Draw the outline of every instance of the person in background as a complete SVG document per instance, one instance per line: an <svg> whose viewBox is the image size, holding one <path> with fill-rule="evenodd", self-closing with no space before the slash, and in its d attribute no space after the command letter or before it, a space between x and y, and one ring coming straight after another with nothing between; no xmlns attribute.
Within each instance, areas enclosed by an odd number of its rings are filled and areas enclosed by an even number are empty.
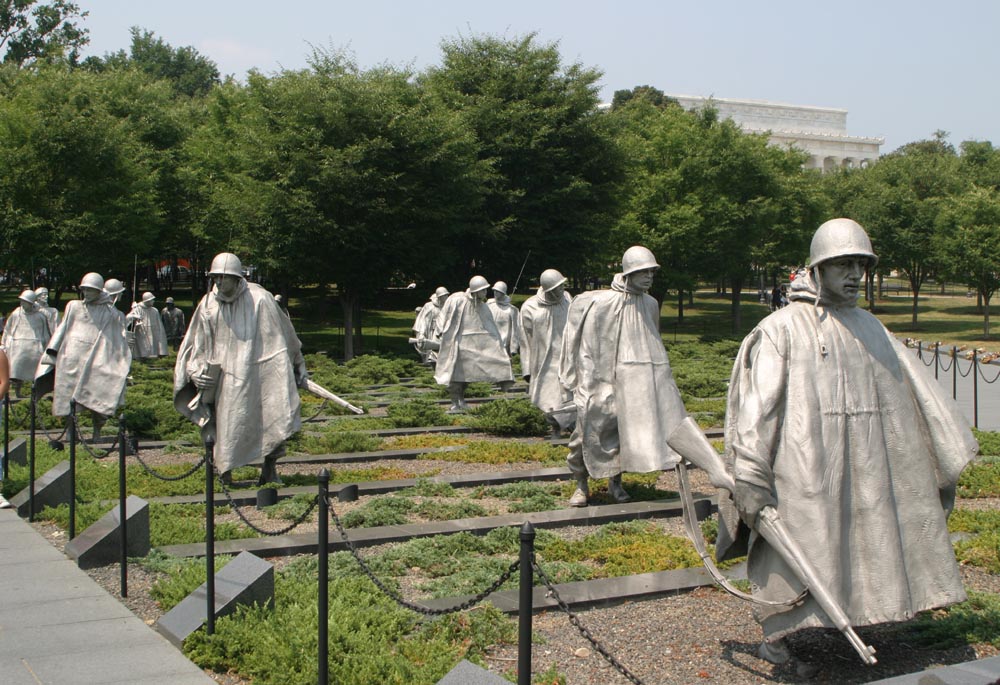
<svg viewBox="0 0 1000 685"><path fill-rule="evenodd" d="M161 320L166 334L166 338L169 345L176 349L179 345L186 331L186 326L185 317L183 311L175 306L173 297L167 297L165 302L166 306L160 312Z"/></svg>

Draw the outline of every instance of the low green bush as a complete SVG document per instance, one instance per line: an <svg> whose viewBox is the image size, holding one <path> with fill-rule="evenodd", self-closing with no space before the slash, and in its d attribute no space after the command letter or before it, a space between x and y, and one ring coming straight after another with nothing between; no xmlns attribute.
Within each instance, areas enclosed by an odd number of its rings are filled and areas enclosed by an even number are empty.
<svg viewBox="0 0 1000 685"><path fill-rule="evenodd" d="M300 433L295 436L287 443L289 451L311 454L329 454L372 451L380 448L381 442L380 438L357 432L337 431L318 434L308 434Z"/></svg>
<svg viewBox="0 0 1000 685"><path fill-rule="evenodd" d="M429 499L419 503L414 510L418 515L429 520L438 521L487 516L491 514L480 504L465 500L457 502L445 502Z"/></svg>
<svg viewBox="0 0 1000 685"><path fill-rule="evenodd" d="M420 459L426 459L494 464L536 462L555 465L565 464L567 451L565 447L554 446L548 443L501 442L483 440L470 443L458 450L447 452L438 452L422 455Z"/></svg>
<svg viewBox="0 0 1000 685"><path fill-rule="evenodd" d="M1000 497L1000 457L986 457L968 466L961 475L957 485L957 493L959 497L970 498Z"/></svg>
<svg viewBox="0 0 1000 685"><path fill-rule="evenodd" d="M990 431L981 431L973 428L973 432L978 441L981 455L1000 456L1000 432Z"/></svg>
<svg viewBox="0 0 1000 685"><path fill-rule="evenodd" d="M1000 510L971 510L958 508L954 510L949 518L948 524L951 531L969 533L971 537L959 541L954 545L957 558L962 563L973 565L984 569L993 574L1000 574Z"/></svg>
<svg viewBox="0 0 1000 685"><path fill-rule="evenodd" d="M357 508L341 516L341 522L346 528L363 527L375 527L389 525L399 525L407 522L407 515L416 508L416 503L411 498L394 495L374 498Z"/></svg>
<svg viewBox="0 0 1000 685"><path fill-rule="evenodd" d="M446 482L432 481L425 478L418 478L415 486L401 490L398 494L405 496L440 497L452 497L456 495L456 490L452 485Z"/></svg>
<svg viewBox="0 0 1000 685"><path fill-rule="evenodd" d="M519 398L514 400L500 399L481 405L471 412L468 423L476 430L499 436L545 436L551 431L543 413L526 399Z"/></svg>
<svg viewBox="0 0 1000 685"><path fill-rule="evenodd" d="M442 407L428 400L417 398L403 402L390 404L387 408L387 415L394 427L401 428L429 426L447 426L453 423L452 419L447 415Z"/></svg>
<svg viewBox="0 0 1000 685"><path fill-rule="evenodd" d="M995 647L1000 647L1000 595L982 592L970 591L967 601L939 610L923 612L917 616L915 620L904 627L908 637L920 645L933 648L944 649L962 645L989 644Z"/></svg>

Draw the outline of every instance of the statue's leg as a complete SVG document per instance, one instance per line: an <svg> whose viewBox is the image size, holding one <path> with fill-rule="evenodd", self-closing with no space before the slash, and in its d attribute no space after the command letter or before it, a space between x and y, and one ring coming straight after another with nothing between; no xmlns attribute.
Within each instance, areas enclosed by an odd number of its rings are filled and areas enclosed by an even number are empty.
<svg viewBox="0 0 1000 685"><path fill-rule="evenodd" d="M588 474L583 457L583 446L582 431L575 427L570 439L568 446L567 464L577 483L577 487L568 502L569 506L582 507L588 505L589 491Z"/></svg>
<svg viewBox="0 0 1000 685"><path fill-rule="evenodd" d="M103 425L107 422L108 417L95 411L91 410L92 421L93 425L93 441L99 440L101 436L101 432Z"/></svg>
<svg viewBox="0 0 1000 685"><path fill-rule="evenodd" d="M626 503L631 501L631 497L622 486L621 477L620 473L609 478L609 493L616 503Z"/></svg>
<svg viewBox="0 0 1000 685"><path fill-rule="evenodd" d="M452 403L446 413L453 414L464 413L468 408L464 397L467 383L461 382L452 382L448 384L448 392Z"/></svg>
<svg viewBox="0 0 1000 685"><path fill-rule="evenodd" d="M514 383L513 379L508 381L501 381L497 383L501 392L508 393L512 390Z"/></svg>
<svg viewBox="0 0 1000 685"><path fill-rule="evenodd" d="M263 485L266 483L271 483L282 484L282 482L276 468L277 461L286 454L285 444L283 443L270 453L264 457L264 462L259 480L257 485Z"/></svg>

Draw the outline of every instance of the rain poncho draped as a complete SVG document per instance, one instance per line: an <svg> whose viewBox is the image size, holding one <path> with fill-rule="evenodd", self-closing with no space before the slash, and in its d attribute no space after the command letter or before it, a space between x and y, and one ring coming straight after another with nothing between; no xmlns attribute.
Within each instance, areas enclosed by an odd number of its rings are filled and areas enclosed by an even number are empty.
<svg viewBox="0 0 1000 685"><path fill-rule="evenodd" d="M230 300L221 297L215 288L202 298L192 317L187 333L179 348L174 373L174 405L179 412L202 428L215 419L215 462L220 472L244 465L259 462L300 429L300 400L297 389L297 376L304 373L301 345L288 318L269 292L260 286L241 280L238 292ZM191 378L210 369L213 364L218 364L218 378L213 405L205 402Z"/></svg>
<svg viewBox="0 0 1000 685"><path fill-rule="evenodd" d="M141 359L166 356L167 352L167 336L159 313L154 307L139 303L135 303L127 317L127 322L134 322L135 355Z"/></svg>
<svg viewBox="0 0 1000 685"><path fill-rule="evenodd" d="M111 415L124 399L125 386L131 363L131 354L126 340L124 315L110 304L110 299L105 293L95 302L87 303L82 300L70 301L65 308L62 320L47 345L36 372L36 392L40 395L48 390L48 376L54 363L53 415L65 416L70 414L70 399L90 410L106 416Z"/></svg>
<svg viewBox="0 0 1000 685"><path fill-rule="evenodd" d="M519 319L519 309L512 305L509 296L497 293L495 298L488 300L487 305L493 317L500 336L502 345L509 355L518 354L521 337Z"/></svg>
<svg viewBox="0 0 1000 685"><path fill-rule="evenodd" d="M567 324L564 331L559 374L563 386L572 393L577 409L577 423L570 445L573 450L574 440L582 440L583 461L591 477L606 478L625 472L650 472L673 467L681 459L667 444L667 440L686 415L659 332L659 310L655 299L644 292L629 292L623 274L615 274L611 290L589 291L576 296L569 307Z"/></svg>
<svg viewBox="0 0 1000 685"><path fill-rule="evenodd" d="M513 380L510 361L501 344L500 335L489 309L485 302L478 305L469 291L450 294L443 307L439 319L439 327L441 331L441 342L434 378L439 385L446 385L453 382L497 382Z"/></svg>
<svg viewBox="0 0 1000 685"><path fill-rule="evenodd" d="M442 307L436 304L436 296L432 295L431 299L420 308L412 328L415 337L419 342L414 345L426 362L436 362L438 355L438 351L425 346L424 341L431 341L436 342L441 335L438 326L440 322L439 317L442 311Z"/></svg>
<svg viewBox="0 0 1000 685"><path fill-rule="evenodd" d="M175 306L174 308L164 307L160 312L160 316L166 337L168 343L175 344L179 343L185 332L185 317L183 311L179 308Z"/></svg>
<svg viewBox="0 0 1000 685"><path fill-rule="evenodd" d="M556 298L548 298L540 287L537 294L527 299L521 307L521 344L520 349L522 373L529 377L529 400L544 412L553 412L564 407L572 401L572 395L559 382L559 367L563 336L571 300L570 294L564 291Z"/></svg>
<svg viewBox="0 0 1000 685"><path fill-rule="evenodd" d="M778 513L854 626L913 618L916 612L966 599L949 536L938 490L954 486L963 468L975 455L978 444L952 401L876 318L861 308L814 306L816 293L810 276L796 278L791 304L764 319L743 341L731 377L726 418L726 463L737 479L772 490ZM802 589L789 569L767 542L753 534L749 538L748 576L763 598L786 600ZM799 607L757 610L766 636L774 638L803 627L832 625L810 596ZM743 553L746 529L731 506L720 505L720 532L717 553L719 560Z"/></svg>
<svg viewBox="0 0 1000 685"><path fill-rule="evenodd" d="M34 310L26 313L22 307L17 307L7 319L0 344L4 347L9 361L10 379L31 382L34 378L39 361L51 336L48 317L42 311Z"/></svg>

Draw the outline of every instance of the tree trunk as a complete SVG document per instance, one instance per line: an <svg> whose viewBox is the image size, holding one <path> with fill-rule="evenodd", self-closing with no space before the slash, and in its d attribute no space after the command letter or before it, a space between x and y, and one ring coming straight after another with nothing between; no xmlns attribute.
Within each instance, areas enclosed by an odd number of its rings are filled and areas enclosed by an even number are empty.
<svg viewBox="0 0 1000 685"><path fill-rule="evenodd" d="M731 294L732 333L739 336L741 329L741 295L743 284L742 278L734 278L730 284Z"/></svg>
<svg viewBox="0 0 1000 685"><path fill-rule="evenodd" d="M366 353L363 335L362 318L362 314L360 298L356 298L355 305L354 320L356 341L355 350L355 357Z"/></svg>
<svg viewBox="0 0 1000 685"><path fill-rule="evenodd" d="M354 330L355 307L357 302L357 295L340 289L339 298L342 308L344 324L343 330L344 334L343 338L344 342L344 362L354 359L355 353L353 332Z"/></svg>
<svg viewBox="0 0 1000 685"><path fill-rule="evenodd" d="M989 304L991 299L990 294L982 294L981 292L984 305L984 335L987 340L990 336L990 309Z"/></svg>
<svg viewBox="0 0 1000 685"><path fill-rule="evenodd" d="M684 289L678 290L677 307L678 311L677 316L677 321L679 322L683 321L684 313Z"/></svg>

